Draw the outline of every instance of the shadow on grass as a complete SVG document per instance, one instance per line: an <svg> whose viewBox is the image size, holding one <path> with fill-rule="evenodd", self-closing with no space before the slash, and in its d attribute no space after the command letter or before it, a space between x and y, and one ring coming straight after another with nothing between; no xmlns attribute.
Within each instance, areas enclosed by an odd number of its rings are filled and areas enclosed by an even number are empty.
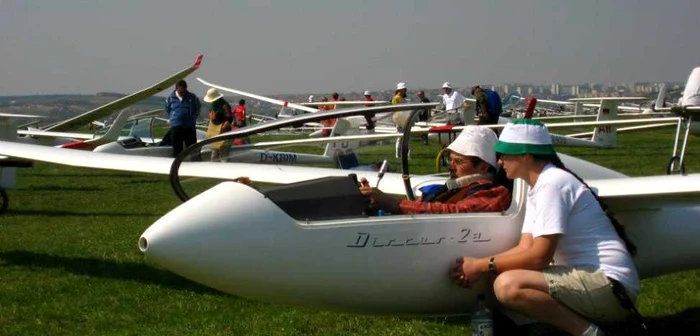
<svg viewBox="0 0 700 336"><path fill-rule="evenodd" d="M700 335L700 307L694 307L671 315L645 318L649 329L648 335ZM556 336L568 334L552 326L546 324L540 323L525 325L518 327L504 315L498 313L494 315L494 331L499 335ZM427 319L437 322L441 322L450 325L470 325L472 318L468 315L461 315L442 318L431 318ZM641 335L637 332L620 332L613 335Z"/></svg>
<svg viewBox="0 0 700 336"><path fill-rule="evenodd" d="M105 189L94 187L73 187L69 186L47 185L40 186L33 186L23 187L19 190L38 191L94 191L102 191Z"/></svg>
<svg viewBox="0 0 700 336"><path fill-rule="evenodd" d="M689 308L681 312L671 315L656 317L648 317L651 332L650 335L700 335L700 307L696 307L692 308Z"/></svg>
<svg viewBox="0 0 700 336"><path fill-rule="evenodd" d="M96 177L104 178L102 177L128 178L133 177L139 173L127 173L129 172L121 173L104 173L100 172L90 173L61 173L39 172L29 172L22 175L26 176L41 177L41 178L52 177L65 177L85 179L93 179Z"/></svg>
<svg viewBox="0 0 700 336"><path fill-rule="evenodd" d="M127 181L122 182L122 184L160 184L166 182L166 179L141 179L137 180L133 180Z"/></svg>
<svg viewBox="0 0 700 336"><path fill-rule="evenodd" d="M86 213L66 211L52 210L33 210L29 209L23 210L18 210L8 209L7 212L8 215L25 215L56 216L60 217L67 216L77 216L81 217L86 216L99 216L122 217L162 217L164 213L129 213L107 212L98 212Z"/></svg>
<svg viewBox="0 0 700 336"><path fill-rule="evenodd" d="M170 272L153 268L143 264L128 262L117 262L91 258L81 258L65 257L21 250L0 252L0 261L7 265L35 268L61 269L74 274L119 280L136 281L147 284L151 284L173 289L190 291L200 294L227 295L181 277Z"/></svg>

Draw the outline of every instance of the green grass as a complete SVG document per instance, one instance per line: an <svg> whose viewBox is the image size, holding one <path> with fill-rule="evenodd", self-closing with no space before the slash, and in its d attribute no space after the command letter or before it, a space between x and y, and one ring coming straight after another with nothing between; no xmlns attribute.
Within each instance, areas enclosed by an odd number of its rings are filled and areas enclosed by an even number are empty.
<svg viewBox="0 0 700 336"><path fill-rule="evenodd" d="M470 333L468 317L411 318L353 315L256 302L221 293L189 281L162 269L145 259L136 246L138 237L152 223L179 203L165 177L72 168L39 163L33 168L20 171L17 188L10 190L10 209L0 217L0 335L75 334L160 335L464 335ZM643 281L638 306L643 314L654 317L656 326L670 326L685 333L698 330L700 323L700 271L689 271ZM670 130L620 136L620 148L612 150L567 149L563 151L633 176L664 174L672 145ZM434 159L439 146L425 146L416 141L413 145L411 165L412 173L434 173ZM383 147L363 149L362 160L367 164L390 156L393 167L399 167L391 144ZM692 139L686 162L687 172L700 172L696 139Z"/></svg>

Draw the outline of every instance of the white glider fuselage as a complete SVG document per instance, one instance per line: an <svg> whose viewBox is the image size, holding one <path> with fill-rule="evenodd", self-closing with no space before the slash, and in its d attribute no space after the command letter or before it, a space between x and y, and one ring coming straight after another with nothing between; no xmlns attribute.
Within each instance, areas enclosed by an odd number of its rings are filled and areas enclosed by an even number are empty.
<svg viewBox="0 0 700 336"><path fill-rule="evenodd" d="M252 188L234 183L222 183L175 209L157 222L142 235L139 245L151 260L182 276L225 292L252 299L343 311L383 314L442 314L465 311L474 293L454 286L447 275L449 266L456 257L464 255L483 256L498 252L516 244L519 237L520 212L516 211L508 215L498 213L446 216L439 215L366 217L312 222L294 220L267 198ZM223 221L219 213L237 213L232 218ZM209 214L190 211L206 205Z"/></svg>

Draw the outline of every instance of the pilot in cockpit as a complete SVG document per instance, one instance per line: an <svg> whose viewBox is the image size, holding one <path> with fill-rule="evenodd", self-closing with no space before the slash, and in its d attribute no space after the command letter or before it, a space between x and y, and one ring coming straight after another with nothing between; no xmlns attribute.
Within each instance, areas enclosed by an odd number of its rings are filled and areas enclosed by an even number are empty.
<svg viewBox="0 0 700 336"><path fill-rule="evenodd" d="M450 162L449 166L450 178L445 184L422 190L422 197L418 200L400 200L371 187L366 179L362 179L360 190L362 194L370 198L370 207L376 210L381 210L387 213L400 214L484 212L498 212L506 210L511 201L511 193L503 184L496 181L497 161L494 147L498 139L493 131L485 127L467 126L448 147L450 154Z"/></svg>

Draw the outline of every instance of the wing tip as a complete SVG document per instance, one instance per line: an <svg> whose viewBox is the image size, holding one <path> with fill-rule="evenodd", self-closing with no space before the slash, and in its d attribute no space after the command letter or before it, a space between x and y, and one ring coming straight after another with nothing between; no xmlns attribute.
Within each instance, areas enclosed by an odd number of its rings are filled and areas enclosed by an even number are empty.
<svg viewBox="0 0 700 336"><path fill-rule="evenodd" d="M196 59L195 63L193 65L194 68L196 68L200 67L202 61L204 56L203 54L199 54Z"/></svg>

